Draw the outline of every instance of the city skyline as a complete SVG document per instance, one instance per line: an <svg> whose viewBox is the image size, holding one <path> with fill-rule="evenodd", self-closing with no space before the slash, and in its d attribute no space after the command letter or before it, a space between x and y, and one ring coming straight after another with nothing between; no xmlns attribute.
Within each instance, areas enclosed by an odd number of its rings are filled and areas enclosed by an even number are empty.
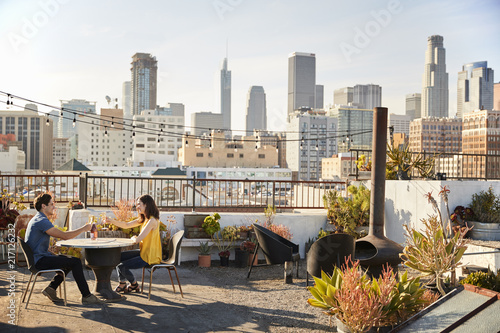
<svg viewBox="0 0 500 333"><path fill-rule="evenodd" d="M269 130L285 130L287 109L287 79L288 55L293 52L315 53L316 57L316 83L324 86L324 107L333 103L333 90L358 84L376 84L382 87L382 105L388 107L390 113L405 114L405 95L421 92L427 39L431 35L443 35L446 52L446 70L449 74L449 108L451 117L457 110L457 77L464 64L485 60L493 70L500 68L500 46L495 41L500 31L500 24L495 18L500 12L500 3L493 1L465 3L446 1L409 3L400 1L350 2L251 1L199 1L192 3L154 2L139 11L135 2L125 1L118 6L110 1L80 3L54 0L16 2L7 0L0 4L2 40L0 60L5 64L0 81L1 90L40 102L58 106L60 100L83 99L97 102L97 109L108 108L105 95L121 100L122 83L130 80L130 60L132 55L139 52L149 53L158 60L158 105L164 106L168 103L183 103L186 107L186 125L190 126L191 113L206 111L218 112L217 107L220 62L227 56L232 74L232 128L239 130L245 129L240 120L245 115L247 90L254 85L262 86L266 92ZM306 25L303 17L313 18Z"/></svg>

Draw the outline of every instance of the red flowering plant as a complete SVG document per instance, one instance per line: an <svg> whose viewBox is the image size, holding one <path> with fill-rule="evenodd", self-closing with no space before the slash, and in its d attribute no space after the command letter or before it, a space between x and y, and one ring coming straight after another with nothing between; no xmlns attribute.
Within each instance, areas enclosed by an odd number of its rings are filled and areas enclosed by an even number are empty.
<svg viewBox="0 0 500 333"><path fill-rule="evenodd" d="M223 250L225 251L220 251L219 254L220 257L229 257L230 255L230 251L228 250Z"/></svg>
<svg viewBox="0 0 500 333"><path fill-rule="evenodd" d="M250 239L252 240L247 240L243 241L240 245L240 249L243 251L249 252L252 253L255 251L256 245L255 239Z"/></svg>
<svg viewBox="0 0 500 333"><path fill-rule="evenodd" d="M19 215L19 211L26 209L25 205L14 200L13 196L7 192L7 189L3 189L2 194L2 204L0 210L0 228L7 228L10 224L14 224L17 216ZM24 196L20 196L20 201L24 200Z"/></svg>

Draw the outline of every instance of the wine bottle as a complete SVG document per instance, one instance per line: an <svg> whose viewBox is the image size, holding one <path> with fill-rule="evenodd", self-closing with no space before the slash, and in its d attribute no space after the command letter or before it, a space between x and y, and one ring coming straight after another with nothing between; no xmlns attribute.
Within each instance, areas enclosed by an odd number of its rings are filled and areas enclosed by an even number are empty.
<svg viewBox="0 0 500 333"><path fill-rule="evenodd" d="M92 226L90 232L91 240L96 240L97 238L98 233L97 231L97 227L95 223L92 223Z"/></svg>

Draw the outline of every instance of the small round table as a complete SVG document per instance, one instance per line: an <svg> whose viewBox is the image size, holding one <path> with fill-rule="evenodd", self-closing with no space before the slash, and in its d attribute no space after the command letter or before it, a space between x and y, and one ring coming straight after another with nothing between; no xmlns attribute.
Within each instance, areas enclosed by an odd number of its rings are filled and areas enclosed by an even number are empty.
<svg viewBox="0 0 500 333"><path fill-rule="evenodd" d="M86 264L93 270L96 279L95 292L108 302L118 302L126 298L112 290L110 280L113 269L120 263L121 253L121 247L125 247L135 244L131 239L123 238L99 238L95 240L88 238L78 239L63 240L56 243L56 246L60 246L81 248L85 249Z"/></svg>

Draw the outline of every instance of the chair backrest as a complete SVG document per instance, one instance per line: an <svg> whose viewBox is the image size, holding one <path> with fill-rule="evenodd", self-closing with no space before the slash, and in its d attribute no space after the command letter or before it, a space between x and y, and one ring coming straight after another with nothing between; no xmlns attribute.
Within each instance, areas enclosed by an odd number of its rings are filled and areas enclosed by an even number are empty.
<svg viewBox="0 0 500 333"><path fill-rule="evenodd" d="M256 224L253 224L254 230L261 249L264 254L267 264L271 265L274 264L282 264L287 261L291 261L293 254L298 252L298 245L291 242L268 229Z"/></svg>
<svg viewBox="0 0 500 333"><path fill-rule="evenodd" d="M172 236L169 246L169 257L168 259L164 261L164 263L169 264L176 265L178 264L178 260L180 249L180 248L184 233L184 230L180 230Z"/></svg>
<svg viewBox="0 0 500 333"><path fill-rule="evenodd" d="M321 270L329 274L332 274L335 266L340 267L345 263L345 258L351 256L351 259L354 260L355 248L355 242L354 237L348 234L340 233L336 234L330 234L319 239L313 243L307 254L307 272L311 275L317 277L321 277Z"/></svg>
<svg viewBox="0 0 500 333"><path fill-rule="evenodd" d="M31 248L19 235L17 238L19 246L20 245L26 259L28 268L31 272L36 273L37 271L34 265L34 257L33 252Z"/></svg>

